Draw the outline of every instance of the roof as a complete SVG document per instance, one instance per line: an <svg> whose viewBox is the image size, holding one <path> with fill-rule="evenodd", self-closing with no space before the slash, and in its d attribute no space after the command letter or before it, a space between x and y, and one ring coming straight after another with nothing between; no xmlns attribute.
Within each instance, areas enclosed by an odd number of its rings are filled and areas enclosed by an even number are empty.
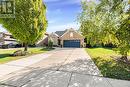
<svg viewBox="0 0 130 87"><path fill-rule="evenodd" d="M12 34L8 32L4 33L6 35L10 35L11 37Z"/></svg>
<svg viewBox="0 0 130 87"><path fill-rule="evenodd" d="M54 35L58 37L60 36L58 35L54 32L53 32L49 35Z"/></svg>
<svg viewBox="0 0 130 87"><path fill-rule="evenodd" d="M3 34L11 36L12 34L8 32L0 32L0 34Z"/></svg>
<svg viewBox="0 0 130 87"><path fill-rule="evenodd" d="M61 37L68 31L74 31L81 35L82 36L80 31L79 30L75 30L72 28L68 29L67 29L63 31L56 31L55 34Z"/></svg>
<svg viewBox="0 0 130 87"><path fill-rule="evenodd" d="M59 36L62 36L67 30L63 31L58 31L54 32Z"/></svg>

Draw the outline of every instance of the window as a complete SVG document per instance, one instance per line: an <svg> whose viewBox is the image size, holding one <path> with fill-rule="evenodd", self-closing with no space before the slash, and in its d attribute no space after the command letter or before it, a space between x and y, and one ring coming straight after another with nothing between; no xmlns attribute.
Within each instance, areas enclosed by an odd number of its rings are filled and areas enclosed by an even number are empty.
<svg viewBox="0 0 130 87"><path fill-rule="evenodd" d="M11 35L10 38L13 39L15 38Z"/></svg>
<svg viewBox="0 0 130 87"><path fill-rule="evenodd" d="M70 36L71 37L73 37L73 33L71 31Z"/></svg>

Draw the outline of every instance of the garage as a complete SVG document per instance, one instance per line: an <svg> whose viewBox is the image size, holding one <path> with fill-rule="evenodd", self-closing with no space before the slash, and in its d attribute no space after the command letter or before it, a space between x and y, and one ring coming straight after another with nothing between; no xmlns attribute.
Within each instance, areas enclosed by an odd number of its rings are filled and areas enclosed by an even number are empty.
<svg viewBox="0 0 130 87"><path fill-rule="evenodd" d="M80 48L80 40L64 40L63 43L63 47L69 47L76 48Z"/></svg>

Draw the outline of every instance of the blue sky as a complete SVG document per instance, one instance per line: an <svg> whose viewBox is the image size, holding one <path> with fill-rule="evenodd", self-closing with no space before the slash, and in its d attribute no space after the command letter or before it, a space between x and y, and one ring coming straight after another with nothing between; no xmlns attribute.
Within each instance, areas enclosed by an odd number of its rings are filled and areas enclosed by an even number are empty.
<svg viewBox="0 0 130 87"><path fill-rule="evenodd" d="M45 3L47 7L47 13L48 25L47 32L54 32L60 30L64 30L70 28L78 29L79 28L79 24L76 23L78 23L77 21L77 17L79 13L81 10L80 0L44 0Z"/></svg>
<svg viewBox="0 0 130 87"><path fill-rule="evenodd" d="M77 23L77 16L81 9L80 2L80 0L42 0L45 2L47 9L47 13L46 17L47 15L48 25L47 32L49 33L61 30L64 30L70 28L78 29L79 27L79 25ZM0 26L0 31L7 31L3 28L2 28L1 24Z"/></svg>
<svg viewBox="0 0 130 87"><path fill-rule="evenodd" d="M77 17L78 15L81 11L81 6L80 4L81 0L43 0L45 3L47 8L47 12L46 17L47 15L48 25L47 32L49 33L57 31L64 30L70 28L79 29L79 25L77 21ZM5 31L5 28L4 30L0 24L0 31ZM82 0L85 1L91 1L89 0ZM92 0L94 1L96 0Z"/></svg>

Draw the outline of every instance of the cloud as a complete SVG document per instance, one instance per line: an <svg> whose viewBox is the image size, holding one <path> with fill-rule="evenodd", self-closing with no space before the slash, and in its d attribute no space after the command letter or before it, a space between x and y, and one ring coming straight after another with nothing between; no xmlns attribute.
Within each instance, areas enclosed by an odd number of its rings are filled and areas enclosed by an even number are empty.
<svg viewBox="0 0 130 87"><path fill-rule="evenodd" d="M75 22L70 23L61 25L54 25L50 26L50 24L48 28L47 27L47 32L49 32L52 33L50 32L61 31L67 29L74 28L75 30L79 29L80 25Z"/></svg>

